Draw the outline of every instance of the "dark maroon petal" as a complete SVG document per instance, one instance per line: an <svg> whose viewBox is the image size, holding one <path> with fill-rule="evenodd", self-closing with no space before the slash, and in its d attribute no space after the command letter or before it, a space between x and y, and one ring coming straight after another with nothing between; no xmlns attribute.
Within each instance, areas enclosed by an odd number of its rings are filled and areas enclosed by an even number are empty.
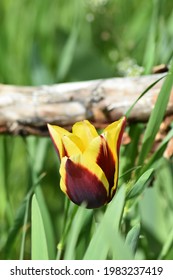
<svg viewBox="0 0 173 280"><path fill-rule="evenodd" d="M83 203L84 202L87 206L85 207L90 208L97 208L103 206L107 201L107 192L103 184L98 178L95 174L91 173L91 171L79 164L77 164L73 162L69 159L68 158L65 166L66 172L66 179L65 184L67 188L66 192L69 197L75 204L79 205Z"/></svg>
<svg viewBox="0 0 173 280"><path fill-rule="evenodd" d="M111 190L114 185L115 166L115 161L112 153L108 145L107 144L106 140L104 139L103 135L100 135L100 136L102 139L102 144L100 147L100 148L97 159L96 160L97 164L101 167L109 183L109 192L111 192Z"/></svg>

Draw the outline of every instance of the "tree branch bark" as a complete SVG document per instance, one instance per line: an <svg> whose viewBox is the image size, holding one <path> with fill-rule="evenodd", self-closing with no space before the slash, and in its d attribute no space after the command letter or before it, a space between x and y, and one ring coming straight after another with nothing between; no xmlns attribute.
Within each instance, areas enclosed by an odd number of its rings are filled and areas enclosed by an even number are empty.
<svg viewBox="0 0 173 280"><path fill-rule="evenodd" d="M162 74L143 76L135 78L115 78L82 82L77 82L64 84L44 85L37 87L6 85L0 84L0 133L20 134L29 135L27 134L47 135L47 123L53 123L64 127L68 129L77 121L87 119L93 122L97 128L103 127L119 118L123 115L142 92L150 85L164 75ZM130 115L129 121L147 121L154 106L163 82L163 79L147 92L135 106ZM173 114L173 90L172 90L166 115Z"/></svg>

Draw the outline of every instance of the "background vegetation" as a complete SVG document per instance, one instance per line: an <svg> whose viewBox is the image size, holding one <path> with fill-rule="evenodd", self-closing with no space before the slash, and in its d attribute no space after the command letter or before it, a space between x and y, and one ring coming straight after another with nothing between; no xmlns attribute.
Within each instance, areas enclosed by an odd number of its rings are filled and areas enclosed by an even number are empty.
<svg viewBox="0 0 173 280"><path fill-rule="evenodd" d="M162 156L167 143L173 134L173 126L170 125L170 130L168 135L163 141L158 149L152 156L148 154L158 130L167 100L173 80L171 76L166 82L156 109L147 125L139 123L127 128L132 140L130 144L121 148L119 187L122 186L110 205L94 211L75 206L67 201L59 188L59 163L51 142L49 138L27 137L0 135L0 259L53 259L57 258L74 259L96 259L100 258L127 259L135 258L142 259L173 259L173 253L172 245L173 239L173 162L172 158L168 160ZM171 0L136 1L104 0L36 0L0 0L0 82L5 84L28 85L48 84L129 75L150 74L153 66L162 63L169 64L173 51L173 13ZM142 132L145 136L140 149L138 149ZM133 168L137 169L129 172Z"/></svg>

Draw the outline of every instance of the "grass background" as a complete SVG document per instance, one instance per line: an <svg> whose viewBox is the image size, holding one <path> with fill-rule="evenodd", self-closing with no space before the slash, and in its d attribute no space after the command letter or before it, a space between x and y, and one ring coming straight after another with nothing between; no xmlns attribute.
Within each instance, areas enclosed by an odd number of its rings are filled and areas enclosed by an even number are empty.
<svg viewBox="0 0 173 280"><path fill-rule="evenodd" d="M68 259L133 259L173 259L173 161L162 156L168 140L173 136L173 125L158 149L152 156L148 155L163 116L173 79L171 71L166 80L160 94L159 99L148 123L144 124L140 123L132 124L127 130L132 139L130 144L122 147L120 158L120 176L119 185L121 187L112 203L107 207L96 210L87 210L82 207L78 207L69 202L59 188L59 163L50 139L31 136L27 137L0 135L0 259L53 259L57 258ZM150 74L153 66L162 63L169 64L173 53L173 13L171 0L140 1L100 0L51 0L0 0L0 82L5 84L28 85L35 85L86 80L119 76ZM143 167L122 176L125 172L139 166ZM140 150L138 146L142 132L144 136Z"/></svg>

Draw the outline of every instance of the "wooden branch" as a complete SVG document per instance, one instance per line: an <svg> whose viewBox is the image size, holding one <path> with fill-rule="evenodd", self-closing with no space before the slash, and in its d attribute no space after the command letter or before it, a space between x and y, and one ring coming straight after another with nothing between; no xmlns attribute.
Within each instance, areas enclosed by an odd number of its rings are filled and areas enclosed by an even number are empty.
<svg viewBox="0 0 173 280"><path fill-rule="evenodd" d="M77 121L88 119L92 121L98 128L102 127L124 115L130 106L147 87L164 74L158 74L133 78L115 78L82 82L77 82L64 84L44 85L36 87L5 85L0 84L0 133L23 134L25 135L30 134L47 135L47 123L53 123L64 127L68 129ZM158 83L137 103L130 116L129 121L147 121L153 108L163 82L163 79ZM173 90L172 90L170 99L166 114L173 114Z"/></svg>

